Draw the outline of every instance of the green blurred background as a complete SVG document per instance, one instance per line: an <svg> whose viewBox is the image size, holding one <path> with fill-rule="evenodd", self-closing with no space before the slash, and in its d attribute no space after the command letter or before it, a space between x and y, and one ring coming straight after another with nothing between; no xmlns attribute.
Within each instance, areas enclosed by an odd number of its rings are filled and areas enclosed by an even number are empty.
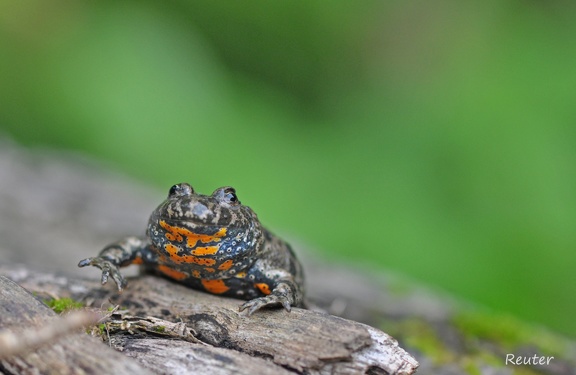
<svg viewBox="0 0 576 375"><path fill-rule="evenodd" d="M321 249L326 258L348 262L367 263L398 271L490 307L536 321L572 336L576 335L576 230L576 3L572 1L365 1L361 2L279 1L137 1L0 1L0 131L26 145L78 150L96 157L123 172L165 190L174 183L188 180L197 190L208 194L221 185L235 185L242 202L253 207L268 227L294 234Z"/></svg>

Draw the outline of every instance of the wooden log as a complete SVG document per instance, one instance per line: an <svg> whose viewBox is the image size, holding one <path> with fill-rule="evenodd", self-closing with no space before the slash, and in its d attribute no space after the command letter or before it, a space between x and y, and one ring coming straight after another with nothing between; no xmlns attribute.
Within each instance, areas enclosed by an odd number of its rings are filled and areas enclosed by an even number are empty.
<svg viewBox="0 0 576 375"><path fill-rule="evenodd" d="M238 307L242 301L212 295L194 290L154 275L144 275L131 279L128 288L120 296L112 285L103 287L95 281L69 280L50 283L50 276L33 273L26 280L25 285L32 290L43 290L59 296L83 297L88 304L106 310L111 303L127 309L120 313L114 313L106 319L106 336L111 345L128 357L136 358L141 364L157 373L180 373L191 372L203 374L270 373L348 374L352 373L413 374L418 364L410 355L400 348L394 339L375 328L324 313L295 308L289 313L282 309L266 309L248 317L238 312ZM92 352L91 356L96 362L100 352ZM10 300L4 299L2 305L10 306Z"/></svg>
<svg viewBox="0 0 576 375"><path fill-rule="evenodd" d="M59 317L49 308L37 299L30 293L6 277L0 276L0 324L1 334L4 338L12 336L21 337L39 337L29 334L35 330L39 332L48 331L55 334L48 334L45 341L40 340L21 347L17 352L11 355L7 355L15 346L19 347L18 342L1 340L0 353L4 358L0 360L0 372L4 374L72 374L99 373L130 374L150 374L150 372L136 361L129 359L86 334L78 330L76 325L68 323L66 317ZM60 329L67 326L73 331L67 335L63 334L69 329Z"/></svg>

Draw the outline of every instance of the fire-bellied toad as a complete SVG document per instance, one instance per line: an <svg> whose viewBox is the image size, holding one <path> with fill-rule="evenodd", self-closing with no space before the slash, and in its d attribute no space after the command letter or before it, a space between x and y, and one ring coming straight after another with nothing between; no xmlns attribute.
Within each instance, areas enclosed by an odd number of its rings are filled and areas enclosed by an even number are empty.
<svg viewBox="0 0 576 375"><path fill-rule="evenodd" d="M118 268L132 264L144 264L146 267L192 287L215 294L249 300L240 306L240 311L246 310L248 315L265 306L281 304L288 312L292 306L302 306L304 297L302 268L289 245L262 227L255 213L248 207L241 204L233 188L225 187L217 189L209 196L195 193L188 183L179 183L170 189L168 197L151 215L145 237L128 237L103 249L98 256L80 261L78 267L95 266L102 270L102 284L106 283L111 275L121 292L126 283Z"/></svg>

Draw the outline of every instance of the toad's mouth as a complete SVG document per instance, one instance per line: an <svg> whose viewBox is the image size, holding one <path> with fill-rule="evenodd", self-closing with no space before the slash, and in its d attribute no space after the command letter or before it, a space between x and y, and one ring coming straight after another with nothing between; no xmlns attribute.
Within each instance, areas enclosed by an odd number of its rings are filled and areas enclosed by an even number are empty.
<svg viewBox="0 0 576 375"><path fill-rule="evenodd" d="M206 220L195 217L188 217L178 218L173 216L167 215L161 215L158 217L158 221L163 221L171 224L172 225L190 229L191 230L201 230L205 228L208 232L212 229L217 229L224 227L228 227L228 224L221 224L216 221L211 222Z"/></svg>
<svg viewBox="0 0 576 375"><path fill-rule="evenodd" d="M219 231L224 228L228 229L230 231L235 230L242 230L246 228L246 225L232 224L227 223L219 224L217 221L212 223L203 220L192 218L188 218L176 219L167 215L163 215L158 217L158 222L163 221L171 225L186 229L192 231L196 233L208 234L215 233Z"/></svg>

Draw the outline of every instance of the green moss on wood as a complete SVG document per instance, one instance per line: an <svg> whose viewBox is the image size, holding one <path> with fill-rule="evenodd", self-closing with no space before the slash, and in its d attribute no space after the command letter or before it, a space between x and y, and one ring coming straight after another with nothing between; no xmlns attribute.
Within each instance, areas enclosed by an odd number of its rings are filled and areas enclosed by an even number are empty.
<svg viewBox="0 0 576 375"><path fill-rule="evenodd" d="M75 301L72 299L67 297L65 298L45 300L46 305L53 309L57 313L59 314L65 311L72 309L78 309L83 307L84 305L83 303Z"/></svg>
<svg viewBox="0 0 576 375"><path fill-rule="evenodd" d="M446 347L439 337L434 329L430 324L423 320L414 318L415 319L409 319L399 322L396 326L398 332L401 332L401 335L408 346L418 350L431 359L435 364L439 365L451 362L455 360L455 353Z"/></svg>
<svg viewBox="0 0 576 375"><path fill-rule="evenodd" d="M165 326L154 326L153 329L155 332L161 333L165 332L166 328Z"/></svg>

